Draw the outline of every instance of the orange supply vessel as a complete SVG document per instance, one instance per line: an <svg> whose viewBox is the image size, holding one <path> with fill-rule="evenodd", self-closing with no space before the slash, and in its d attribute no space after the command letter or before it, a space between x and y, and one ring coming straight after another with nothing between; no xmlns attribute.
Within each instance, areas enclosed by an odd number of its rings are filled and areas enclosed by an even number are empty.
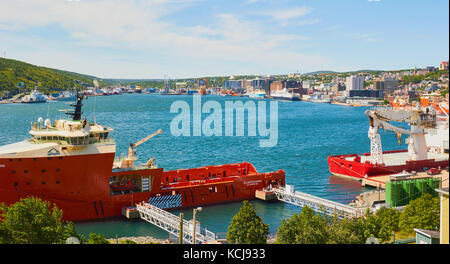
<svg viewBox="0 0 450 264"><path fill-rule="evenodd" d="M136 147L160 131L135 144L131 144L128 157L115 160L116 143L109 136L114 129L80 119L83 95L77 94L77 101L74 105L75 111L65 113L73 116L73 120L57 120L53 123L48 119L42 124L42 119L32 125L30 132L33 138L0 147L0 203L11 204L30 196L37 197L50 202L63 210L63 219L72 221L119 216L123 207L132 206L142 201L147 201L163 209L183 208L251 199L255 198L255 191L271 185L285 185L285 172L281 170L267 173L259 173L252 164L247 162L232 164L209 166L197 168L166 171L154 165L153 158L141 166L134 166Z"/></svg>

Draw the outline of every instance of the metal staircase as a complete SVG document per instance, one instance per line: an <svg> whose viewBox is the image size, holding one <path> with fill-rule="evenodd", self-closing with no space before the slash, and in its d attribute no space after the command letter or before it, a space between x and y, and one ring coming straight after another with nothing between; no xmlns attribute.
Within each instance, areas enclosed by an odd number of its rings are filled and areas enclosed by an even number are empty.
<svg viewBox="0 0 450 264"><path fill-rule="evenodd" d="M141 218L146 221L166 231L175 236L179 237L180 231L180 221L179 217L172 214L166 211L148 203L140 203L142 204L137 204L136 208L139 213ZM198 223L196 229L196 244L201 244L210 242L216 240L216 235L212 232L204 228L200 228ZM192 221L183 220L183 231L182 238L185 243L193 244L193 225Z"/></svg>

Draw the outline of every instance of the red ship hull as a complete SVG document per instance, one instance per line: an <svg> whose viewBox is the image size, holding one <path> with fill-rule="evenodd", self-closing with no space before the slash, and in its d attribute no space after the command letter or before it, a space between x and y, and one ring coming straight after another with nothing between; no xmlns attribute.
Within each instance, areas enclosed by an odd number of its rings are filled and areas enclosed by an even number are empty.
<svg viewBox="0 0 450 264"><path fill-rule="evenodd" d="M403 164L386 166L387 165L375 165L368 162L361 162L361 156L369 157L371 153L365 153L361 155L353 154L345 155L329 156L328 159L329 169L331 173L337 176L350 177L348 178L360 179L368 177L393 174L405 171L409 172L414 171L420 171L425 168L438 167L448 167L449 163L448 158L445 160L439 160L431 159L415 161L410 161L406 160ZM397 150L393 151L386 151L382 154L399 154L407 152L407 150Z"/></svg>
<svg viewBox="0 0 450 264"><path fill-rule="evenodd" d="M97 154L32 158L0 159L0 203L11 204L30 196L38 197L53 204L63 211L63 219L73 221L110 217L121 215L123 207L132 206L141 201L147 201L153 197L179 197L179 204L175 204L172 208L185 208L204 205L230 202L254 198L256 190L275 184L284 185L285 175L284 170L268 173L258 173L251 163L240 163L170 171L164 172L162 168L152 168L125 170L111 170L115 153ZM114 192L111 179L130 179L139 182L144 178L148 178L152 187L148 191L136 190L132 193Z"/></svg>

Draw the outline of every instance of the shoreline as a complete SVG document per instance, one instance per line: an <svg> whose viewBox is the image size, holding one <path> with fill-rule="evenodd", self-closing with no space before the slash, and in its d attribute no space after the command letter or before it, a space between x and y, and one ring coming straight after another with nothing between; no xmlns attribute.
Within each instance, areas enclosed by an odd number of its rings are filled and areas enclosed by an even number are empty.
<svg viewBox="0 0 450 264"><path fill-rule="evenodd" d="M168 239L159 239L149 236L133 236L131 237L126 237L110 238L106 239L112 244L121 244L127 240L132 241L138 244L174 244Z"/></svg>

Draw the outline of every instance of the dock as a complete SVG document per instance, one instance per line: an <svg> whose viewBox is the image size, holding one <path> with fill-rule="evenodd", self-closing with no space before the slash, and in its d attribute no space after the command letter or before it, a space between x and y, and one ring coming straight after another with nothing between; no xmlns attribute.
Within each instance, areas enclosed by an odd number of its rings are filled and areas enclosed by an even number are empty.
<svg viewBox="0 0 450 264"><path fill-rule="evenodd" d="M440 174L432 175L428 175L426 172L410 173L405 172L396 174L388 175L374 176L362 179L360 184L363 186L369 186L374 187L378 189L385 189L386 182L390 181L403 180L410 180L430 178L440 178L444 186L445 184L448 186L449 170L442 170Z"/></svg>
<svg viewBox="0 0 450 264"><path fill-rule="evenodd" d="M286 187L274 187L261 190L255 194L256 198L264 200L269 200L268 196L269 198L273 194L276 196L277 200L288 203L298 206L302 207L307 206L312 209L316 212L325 214L331 216L335 216L335 215L339 218L345 218L358 217L364 214L366 208L358 208L325 199L305 193L294 190L294 186L290 185L286 185Z"/></svg>

